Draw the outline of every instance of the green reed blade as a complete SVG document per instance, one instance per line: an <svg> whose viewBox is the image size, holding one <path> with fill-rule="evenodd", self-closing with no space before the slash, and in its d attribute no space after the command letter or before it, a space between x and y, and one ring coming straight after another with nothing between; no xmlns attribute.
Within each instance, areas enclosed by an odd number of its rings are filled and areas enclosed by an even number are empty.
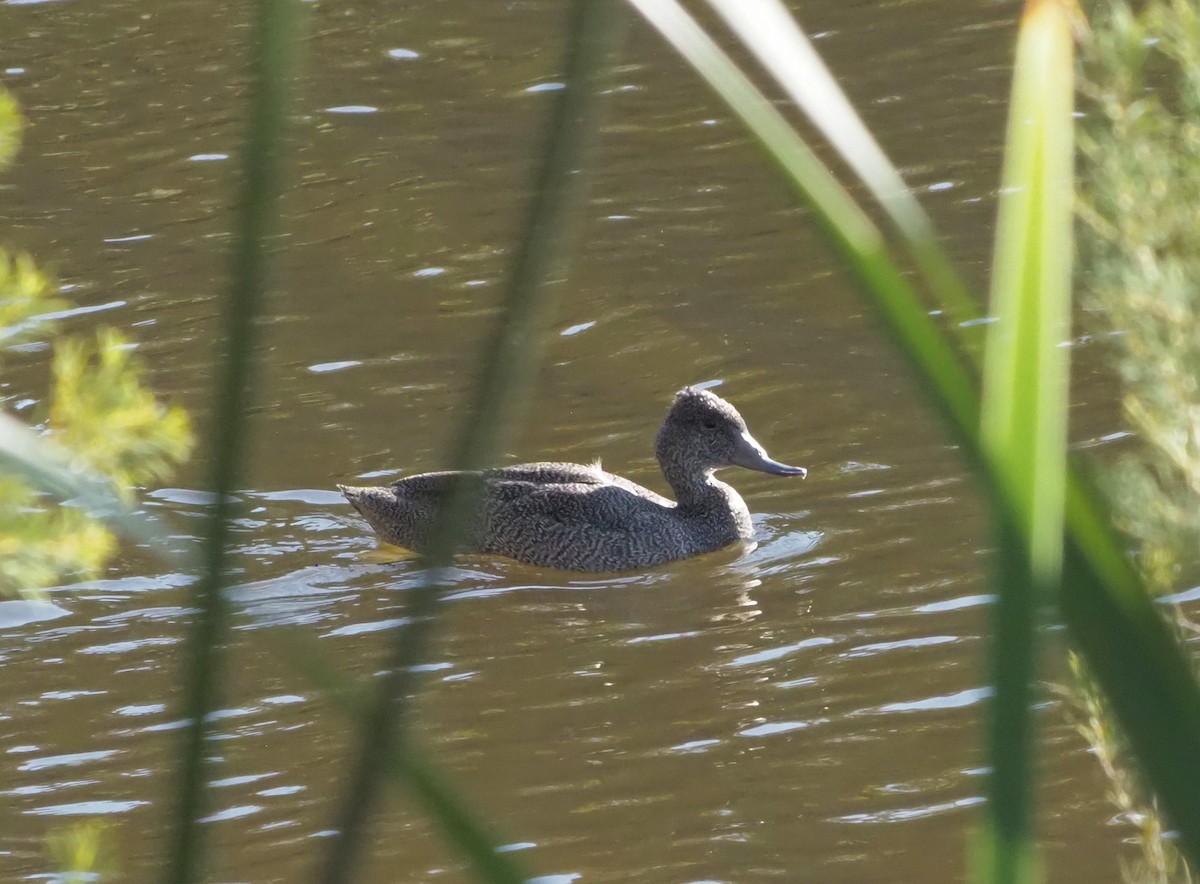
<svg viewBox="0 0 1200 884"><path fill-rule="evenodd" d="M939 240L930 219L898 171L876 141L801 28L781 0L707 0L799 108L824 135L876 199L904 241L928 287L952 321L959 323L979 318L982 306L969 292ZM961 335L973 346L978 345L978 325L960 326Z"/></svg>
<svg viewBox="0 0 1200 884"><path fill-rule="evenodd" d="M187 645L184 686L185 728L180 753L180 779L168 881L187 884L200 878L201 827L198 822L203 805L207 716L215 707L222 673L219 647L224 635L226 614L222 595L229 528L236 504L233 496L244 459L247 413L252 382L256 321L267 285L268 241L278 217L283 129L289 106L288 97L295 62L300 0L259 0L251 56L251 96L231 265L230 287L224 312L225 351L217 385L211 437L213 502L204 545L204 571L194 593L194 605L199 611Z"/></svg>
<svg viewBox="0 0 1200 884"><path fill-rule="evenodd" d="M616 0L575 0L570 13L564 76L566 88L558 93L547 125L544 158L536 176L533 198L506 281L505 309L486 349L452 467L459 470L476 470L489 464L532 379L548 319L554 275L562 271L583 200L589 149L599 122L598 80L620 41L624 11ZM362 722L358 753L319 880L326 884L349 881L378 791L378 770L402 739L408 704L416 682L415 667L424 657L433 624L445 567L450 563L477 499L478 483L464 477L439 506L422 561L426 568L425 580L412 592L407 609L408 622L397 631L374 705Z"/></svg>
<svg viewBox="0 0 1200 884"><path fill-rule="evenodd" d="M1041 584L1056 582L1061 562L1067 420L1073 201L1073 42L1065 3L1060 0L1033 0L1027 6L1018 37L993 266L990 306L994 320L988 327L983 382L982 441L1029 544L1029 556Z"/></svg>
<svg viewBox="0 0 1200 884"><path fill-rule="evenodd" d="M1179 837L1181 847L1195 866L1200 866L1200 749L1200 697L1193 668L1128 559L1093 491L1076 470L1067 477L1066 522L1068 531L1060 603L1063 617L1086 659L1089 671L1104 690L1136 755L1141 769Z"/></svg>
<svg viewBox="0 0 1200 884"><path fill-rule="evenodd" d="M1003 168L990 304L994 320L988 327L984 363L981 441L1007 506L997 514L998 554L995 558L997 603L992 613L995 698L991 704L988 739L991 768L985 854L979 856L978 879L1007 884L1037 878L1030 841L1032 792L1032 708L1037 608L1055 598L1061 575L1066 464L1073 203L1073 44L1066 7L1055 0L1029 3L1018 35Z"/></svg>
<svg viewBox="0 0 1200 884"><path fill-rule="evenodd" d="M461 856L470 862L478 880L495 884L523 884L530 880L505 853L497 852L497 841L480 826L459 795L442 777L437 769L413 746L410 737L388 754L385 768L393 779L403 783L424 807L428 816L438 825L447 841L457 848Z"/></svg>
<svg viewBox="0 0 1200 884"><path fill-rule="evenodd" d="M470 863L479 879L497 884L521 884L528 879L514 856L498 851L499 840L491 834L456 791L443 778L421 750L416 749L410 737L402 743L396 742L389 749L378 770L396 785L407 788L458 854ZM309 634L293 629L270 631L264 638L276 654L287 661L321 691L324 699L349 719L361 720L370 713L371 695L368 689L357 684L339 673Z"/></svg>
<svg viewBox="0 0 1200 884"><path fill-rule="evenodd" d="M1061 601L1063 614L1118 715L1189 854L1200 863L1200 766L1193 761L1200 756L1200 693L1179 647L1171 638L1136 574L1131 570L1099 502L1076 465L1067 472L1067 556L1063 565ZM675 0L628 0L698 72L744 122L811 207L816 221L832 240L887 327L917 369L917 374L936 407L947 417L965 455L976 466L1010 535L1028 546L1015 504L979 443L978 396L972 372L956 359L960 349L947 336L963 332L952 325L948 332L933 324L884 248L879 233L788 124Z"/></svg>
<svg viewBox="0 0 1200 884"><path fill-rule="evenodd" d="M882 234L781 114L675 0L627 0L698 72L747 126L808 205L821 228L830 236L867 296L885 318L885 326L905 352L920 368L919 376L933 388L932 400L943 410L959 433L974 441L978 427L978 399L975 379L954 347L928 313L915 292L889 254Z"/></svg>

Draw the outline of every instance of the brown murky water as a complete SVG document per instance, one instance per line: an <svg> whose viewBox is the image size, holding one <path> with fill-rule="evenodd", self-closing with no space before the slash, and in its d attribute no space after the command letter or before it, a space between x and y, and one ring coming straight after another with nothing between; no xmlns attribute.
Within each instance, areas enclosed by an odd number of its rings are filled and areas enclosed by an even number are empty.
<svg viewBox="0 0 1200 884"><path fill-rule="evenodd" d="M585 234L516 458L590 459L660 489L651 439L672 391L687 383L717 380L776 458L810 467L804 484L750 474L730 476L755 511L760 544L635 576L587 579L489 561L464 561L443 619L419 704L421 736L437 760L543 882L960 881L983 786L979 749L987 525L962 465L803 214L736 125L654 37L635 24L611 104ZM347 674L370 676L418 574L412 564L379 562L363 525L330 489L334 482L440 467L518 223L538 125L556 74L560 5L546 1L390 3L314 3L279 286L267 329L246 515L237 532L231 683L212 748L213 881L302 881L322 852L349 745L347 723L271 650L272 632L287 624L308 633ZM26 148L0 190L2 237L54 267L82 309L69 325L115 324L136 338L163 392L202 413L210 391L235 149L243 113L244 4L64 3L0 1L0 72L30 117ZM134 550L102 582L55 591L50 605L4 605L0 620L0 881L46 874L42 838L72 820L102 818L125 880L152 880L161 863L178 720L178 667L188 582ZM801 18L976 280L985 276L1015 4L950 1L854 3L805 3ZM1043 709L1042 830L1052 880L1118 881L1119 837L1099 773L1053 699ZM464 874L414 807L400 796L385 806L366 881L464 880ZM150 492L149 503L190 538L204 507L197 463L171 488ZM35 348L14 360L0 390L11 408L36 394L45 356ZM1106 397L1084 381L1076 431L1082 439L1113 429Z"/></svg>

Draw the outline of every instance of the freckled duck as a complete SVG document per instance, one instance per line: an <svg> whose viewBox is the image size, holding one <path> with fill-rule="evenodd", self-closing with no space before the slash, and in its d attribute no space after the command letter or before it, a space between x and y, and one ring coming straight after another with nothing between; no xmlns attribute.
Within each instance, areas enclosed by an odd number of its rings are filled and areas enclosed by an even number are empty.
<svg viewBox="0 0 1200 884"><path fill-rule="evenodd" d="M593 465L541 462L483 471L482 502L462 551L500 555L533 565L592 572L638 569L718 549L753 535L750 514L738 492L712 475L719 468L738 466L776 475L805 477L807 470L771 460L732 405L707 390L689 387L678 392L656 437L656 458L677 499L673 501ZM418 552L424 547L437 505L455 474L439 472L410 476L385 487L337 487L384 541Z"/></svg>

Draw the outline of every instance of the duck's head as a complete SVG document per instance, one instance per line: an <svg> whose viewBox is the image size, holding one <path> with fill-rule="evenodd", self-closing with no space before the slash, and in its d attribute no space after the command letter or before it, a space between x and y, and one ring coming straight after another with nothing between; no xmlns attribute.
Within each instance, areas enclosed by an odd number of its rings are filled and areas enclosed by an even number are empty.
<svg viewBox="0 0 1200 884"><path fill-rule="evenodd" d="M660 463L692 470L710 471L730 466L737 466L775 475L805 477L806 468L791 466L772 460L749 432L744 420L732 405L709 391L688 386L677 393L657 436L656 454Z"/></svg>

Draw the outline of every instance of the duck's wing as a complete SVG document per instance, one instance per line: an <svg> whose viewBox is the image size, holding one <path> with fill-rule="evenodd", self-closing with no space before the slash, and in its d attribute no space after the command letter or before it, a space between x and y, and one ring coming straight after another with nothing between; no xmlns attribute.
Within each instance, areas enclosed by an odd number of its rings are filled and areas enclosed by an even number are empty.
<svg viewBox="0 0 1200 884"><path fill-rule="evenodd" d="M469 477L482 482L481 507L473 520L463 549L505 555L528 563L589 570L611 570L653 563L662 559L660 548L646 545L651 535L660 538L678 532L670 511L674 504L639 486L591 466L562 463L534 463L492 470ZM346 489L347 497L384 540L412 550L424 549L439 504L463 475L455 472L433 472L406 477L388 487Z"/></svg>
<svg viewBox="0 0 1200 884"><path fill-rule="evenodd" d="M503 482L503 495L489 493L484 518L485 550L531 564L585 571L607 572L650 566L690 553L689 539L670 509L640 494L615 484L526 485L523 493L515 494L519 482Z"/></svg>
<svg viewBox="0 0 1200 884"><path fill-rule="evenodd" d="M631 483L611 483L544 485L505 482L503 495L507 518L526 523L535 522L544 530L549 526L558 525L581 531L593 530L631 533L660 528L672 504L640 487Z"/></svg>
<svg viewBox="0 0 1200 884"><path fill-rule="evenodd" d="M671 508L676 505L674 501L660 495L645 487L617 475L607 474L611 485L643 498L659 507Z"/></svg>
<svg viewBox="0 0 1200 884"><path fill-rule="evenodd" d="M673 507L674 502L634 482L603 470L598 462L588 465L569 463L552 463L547 462L517 465L489 471L486 476L504 481L525 482L545 487L552 496L555 486L585 486L589 493L594 493L595 489L606 486L615 487L649 501L661 507ZM572 494L579 493L579 489L568 490L560 488L556 490Z"/></svg>

